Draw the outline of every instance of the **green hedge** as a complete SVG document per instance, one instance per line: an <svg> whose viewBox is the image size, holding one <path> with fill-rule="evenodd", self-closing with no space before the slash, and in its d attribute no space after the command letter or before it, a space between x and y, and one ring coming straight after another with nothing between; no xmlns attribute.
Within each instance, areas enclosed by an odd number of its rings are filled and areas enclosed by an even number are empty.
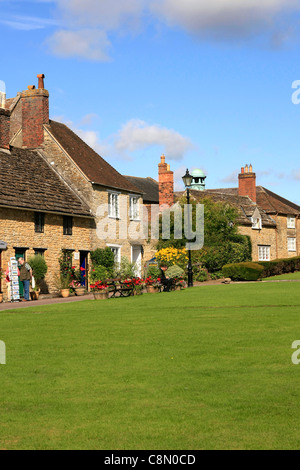
<svg viewBox="0 0 300 470"><path fill-rule="evenodd" d="M270 261L259 261L258 264L264 267L264 271L262 277L268 277L296 271L300 271L300 256L296 256L298 257L288 258L278 259Z"/></svg>
<svg viewBox="0 0 300 470"><path fill-rule="evenodd" d="M255 281L259 279L264 271L264 267L259 264L251 262L243 262L241 263L234 263L223 266L222 271L224 276L230 278L235 281Z"/></svg>

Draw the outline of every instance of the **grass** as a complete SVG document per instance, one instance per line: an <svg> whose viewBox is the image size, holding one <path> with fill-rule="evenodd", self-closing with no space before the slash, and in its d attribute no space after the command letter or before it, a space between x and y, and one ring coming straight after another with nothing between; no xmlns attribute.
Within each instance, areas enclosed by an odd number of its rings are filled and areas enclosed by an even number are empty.
<svg viewBox="0 0 300 470"><path fill-rule="evenodd" d="M300 449L299 427L300 415L299 366L291 364L292 342L300 338L300 291L298 283L249 283L198 287L183 291L100 301L88 301L12 310L0 312L0 340L5 341L7 350L7 364L0 366L0 449L101 449L105 450L218 449Z"/></svg>
<svg viewBox="0 0 300 470"><path fill-rule="evenodd" d="M296 272L283 274L281 275L273 276L263 279L266 280L300 280L300 271L296 271Z"/></svg>

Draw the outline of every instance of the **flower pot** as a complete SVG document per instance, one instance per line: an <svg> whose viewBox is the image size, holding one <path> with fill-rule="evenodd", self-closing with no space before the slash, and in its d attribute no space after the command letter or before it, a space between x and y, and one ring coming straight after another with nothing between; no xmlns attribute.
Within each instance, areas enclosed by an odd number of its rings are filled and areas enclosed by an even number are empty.
<svg viewBox="0 0 300 470"><path fill-rule="evenodd" d="M61 289L61 296L64 298L69 297L70 294L69 289Z"/></svg>
<svg viewBox="0 0 300 470"><path fill-rule="evenodd" d="M93 292L94 298L96 300L100 300L109 298L108 297L108 292Z"/></svg>
<svg viewBox="0 0 300 470"><path fill-rule="evenodd" d="M39 290L37 291L31 291L30 294L31 300L38 300L40 291Z"/></svg>
<svg viewBox="0 0 300 470"><path fill-rule="evenodd" d="M157 293L159 291L158 287L154 286L147 286L147 293Z"/></svg>
<svg viewBox="0 0 300 470"><path fill-rule="evenodd" d="M82 286L80 287L75 288L75 293L77 296L81 296L85 294L85 287Z"/></svg>
<svg viewBox="0 0 300 470"><path fill-rule="evenodd" d="M0 303L3 302L3 293L0 293Z"/></svg>

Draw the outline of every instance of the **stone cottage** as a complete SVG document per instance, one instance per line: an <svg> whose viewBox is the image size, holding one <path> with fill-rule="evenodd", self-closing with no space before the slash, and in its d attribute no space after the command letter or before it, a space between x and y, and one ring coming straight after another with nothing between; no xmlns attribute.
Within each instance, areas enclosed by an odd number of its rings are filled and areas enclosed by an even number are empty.
<svg viewBox="0 0 300 470"><path fill-rule="evenodd" d="M63 249L71 253L75 267L82 267L87 276L90 263L90 251L99 248L110 247L115 255L116 262L120 262L123 255L130 261L136 263L137 275L142 274L143 262L153 256L153 246L147 242L143 225L143 191L123 176L92 149L70 129L65 125L49 119L49 94L44 85L44 74L38 76L38 89L32 84L24 91L9 99L1 97L0 118L0 157L1 161L0 186L0 211L1 217L0 240L0 267L5 268L10 257L23 255L27 258L34 253L40 253L44 255L49 268L47 279L50 292L54 289L53 276L58 270L58 258Z"/></svg>

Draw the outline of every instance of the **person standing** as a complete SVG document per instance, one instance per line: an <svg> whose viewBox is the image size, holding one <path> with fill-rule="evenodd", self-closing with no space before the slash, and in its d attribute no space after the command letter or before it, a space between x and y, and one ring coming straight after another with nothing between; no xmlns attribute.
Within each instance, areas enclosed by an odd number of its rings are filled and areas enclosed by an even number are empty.
<svg viewBox="0 0 300 470"><path fill-rule="evenodd" d="M24 290L24 297L23 301L29 301L29 297L30 281L32 277L32 270L31 266L27 263L25 261L23 257L20 257L19 260L20 269L19 267L20 275L20 281L22 282Z"/></svg>

